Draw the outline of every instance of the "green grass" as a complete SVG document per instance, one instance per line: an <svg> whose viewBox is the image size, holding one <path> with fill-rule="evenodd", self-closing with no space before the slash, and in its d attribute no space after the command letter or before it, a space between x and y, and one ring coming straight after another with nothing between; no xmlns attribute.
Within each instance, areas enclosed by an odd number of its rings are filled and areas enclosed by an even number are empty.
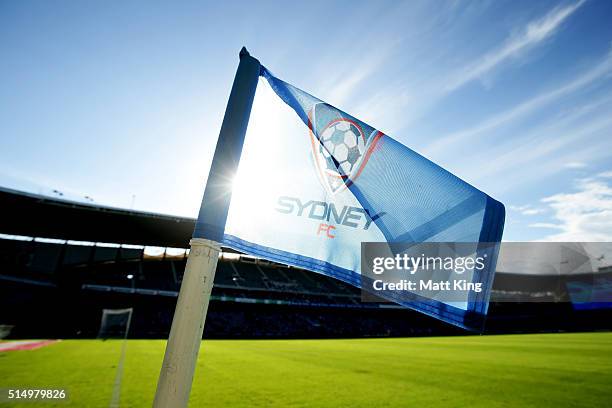
<svg viewBox="0 0 612 408"><path fill-rule="evenodd" d="M191 406L292 407L407 407L448 407L526 407L603 407L612 405L612 333L587 333L583 334L564 334L334 340L206 341L202 345L191 398ZM0 353L0 387L67 387L71 394L71 403L57 406L108 407L121 341L93 341L64 341L37 350ZM122 407L149 407L152 401L165 345L164 341L133 340L128 343L121 398ZM45 406L38 404L22 404L28 407Z"/></svg>

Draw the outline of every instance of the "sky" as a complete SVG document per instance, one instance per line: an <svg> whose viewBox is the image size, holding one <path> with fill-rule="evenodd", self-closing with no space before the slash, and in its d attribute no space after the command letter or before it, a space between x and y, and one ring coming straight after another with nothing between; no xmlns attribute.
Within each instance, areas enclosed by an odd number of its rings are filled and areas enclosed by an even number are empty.
<svg viewBox="0 0 612 408"><path fill-rule="evenodd" d="M612 2L604 0L570 1L316 1L300 2L32 1L0 0L0 186L58 196L106 205L192 217L196 217L242 45L277 76L376 127L505 204L507 213L504 241L612 241Z"/></svg>

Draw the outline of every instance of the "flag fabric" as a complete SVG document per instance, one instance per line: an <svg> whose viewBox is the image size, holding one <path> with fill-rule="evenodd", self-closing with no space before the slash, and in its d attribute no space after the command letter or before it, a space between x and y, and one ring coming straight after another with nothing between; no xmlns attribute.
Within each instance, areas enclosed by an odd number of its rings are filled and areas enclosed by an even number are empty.
<svg viewBox="0 0 612 408"><path fill-rule="evenodd" d="M281 80L262 67L238 171L234 180L231 203L225 225L197 225L194 237L213 239L228 247L266 259L315 271L359 287L361 283L361 242L413 243L426 242L500 242L506 213L502 204L368 124ZM398 301L403 305L464 328L479 330L486 315L495 263L493 258L492 267L471 276L485 284L482 292L462 302L442 302L432 299L414 298L410 302Z"/></svg>

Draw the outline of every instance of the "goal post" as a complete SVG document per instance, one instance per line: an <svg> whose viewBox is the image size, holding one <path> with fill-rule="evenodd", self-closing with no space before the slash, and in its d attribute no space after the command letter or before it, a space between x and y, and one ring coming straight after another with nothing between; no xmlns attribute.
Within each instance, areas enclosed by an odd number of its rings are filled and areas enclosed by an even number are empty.
<svg viewBox="0 0 612 408"><path fill-rule="evenodd" d="M97 338L102 340L111 339L117 339L122 340L121 345L121 349L116 371L109 408L119 408L120 404L120 395L123 371L126 352L127 339L129 332L132 316L133 308L126 308L124 309L103 309L99 332Z"/></svg>
<svg viewBox="0 0 612 408"><path fill-rule="evenodd" d="M130 327L133 310L133 308L127 308L123 309L103 309L100 326L97 337L99 339L125 339L127 338Z"/></svg>

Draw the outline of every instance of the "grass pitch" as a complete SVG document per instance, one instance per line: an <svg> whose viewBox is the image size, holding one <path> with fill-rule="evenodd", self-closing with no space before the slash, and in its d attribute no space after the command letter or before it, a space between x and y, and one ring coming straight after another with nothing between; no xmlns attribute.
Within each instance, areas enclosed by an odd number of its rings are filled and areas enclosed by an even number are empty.
<svg viewBox="0 0 612 408"><path fill-rule="evenodd" d="M191 406L229 407L449 407L526 407L601 407L610 406L612 399L612 333L587 333L583 334L559 334L338 340L203 341L191 398ZM68 388L72 400L56 406L105 407L109 405L121 341L63 341L37 350L0 353L0 387ZM121 393L121 407L151 407L166 341L131 340L128 344ZM21 406L46 406L40 403L28 403Z"/></svg>

